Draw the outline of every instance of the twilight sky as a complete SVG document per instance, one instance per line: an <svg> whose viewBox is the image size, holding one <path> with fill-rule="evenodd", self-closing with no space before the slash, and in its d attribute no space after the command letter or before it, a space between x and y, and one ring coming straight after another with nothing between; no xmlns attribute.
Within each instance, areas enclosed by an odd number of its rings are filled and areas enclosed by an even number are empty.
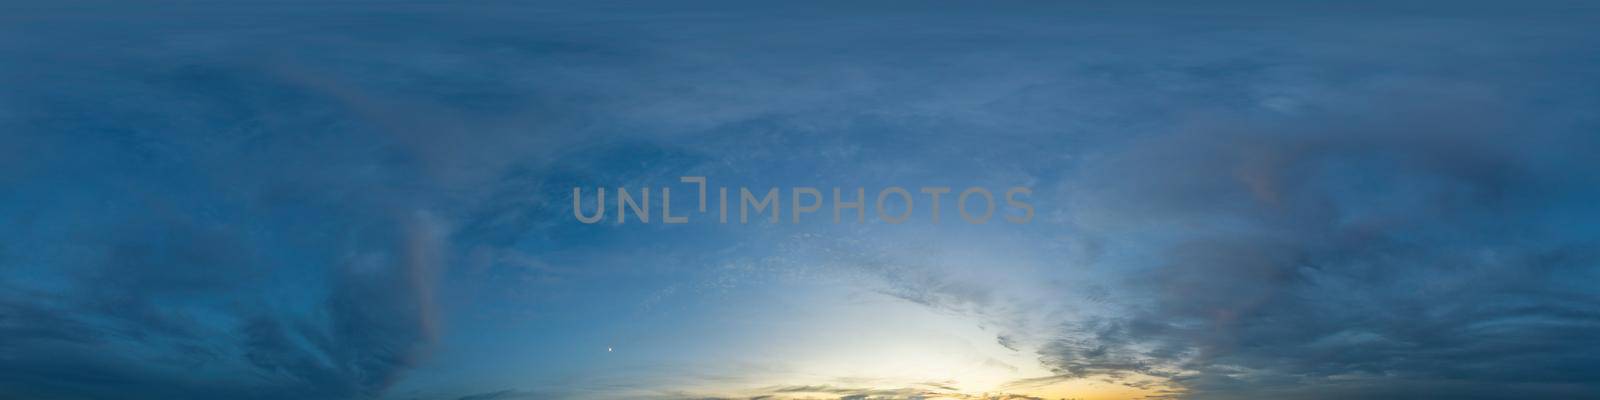
<svg viewBox="0 0 1600 400"><path fill-rule="evenodd" d="M1600 5L1582 1L1220 2L1203 6L1176 2L424 2L34 2L0 3L0 398L37 399L1058 399L1459 399L1600 398ZM705 176L712 187L780 188L781 223L721 224L696 209L695 187L680 176ZM972 185L991 189L999 206L989 224L966 224L955 210L955 194ZM652 223L615 223L617 187L652 188ZM906 223L881 222L869 199L888 186L906 187L915 197ZM867 189L866 222L832 224L832 187ZM597 187L609 188L607 220L586 225L573 216L573 187L588 204ZM819 187L824 207L791 224L791 188ZM1028 186L1032 220L1015 225L1002 193ZM937 225L920 187L950 186ZM661 187L688 224L660 223Z"/></svg>

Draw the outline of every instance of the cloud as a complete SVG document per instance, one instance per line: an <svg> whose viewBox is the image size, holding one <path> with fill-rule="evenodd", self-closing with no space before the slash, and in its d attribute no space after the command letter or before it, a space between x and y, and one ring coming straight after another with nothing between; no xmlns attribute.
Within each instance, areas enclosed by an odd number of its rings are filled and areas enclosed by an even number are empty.
<svg viewBox="0 0 1600 400"><path fill-rule="evenodd" d="M69 289L55 290L12 286L1 303L0 335L3 339L0 384L14 394L43 398L115 396L125 398L220 397L239 398L362 398L377 395L419 359L435 336L430 294L437 263L438 240L428 226L416 225L404 229L407 234L336 267L323 302L302 313L274 309L269 295L280 289L261 283L273 275L259 268L257 255L226 233L186 228L184 224L168 222L140 227L158 236L112 236L108 244L78 243L87 250L102 251L115 262L87 265L62 277ZM291 290L299 296L319 296Z"/></svg>
<svg viewBox="0 0 1600 400"><path fill-rule="evenodd" d="M1527 130L1519 122L1539 119L1543 112L1497 101L1503 97L1448 83L1402 81L1361 89L1361 95L1328 95L1324 99L1370 98L1359 104L1331 100L1317 105L1322 111L1280 119L1210 120L1137 143L1084 171L1074 202L1084 231L1107 243L1124 243L1122 251L1152 252L1149 265L1136 265L1118 293L1133 303L1123 315L1071 325L1067 334L1039 350L1044 361L1062 375L1080 377L1134 373L1166 377L1194 398L1257 396L1321 398L1334 390L1386 398L1420 394L1503 397L1532 392L1558 396L1592 396L1600 369L1588 368L1600 355L1580 350L1600 321L1592 311L1600 301L1600 291L1565 283L1574 277L1594 277L1597 260L1593 236L1567 228L1572 221L1597 218L1592 212L1555 217L1541 210L1582 202L1597 164L1574 154L1595 144L1568 130ZM1121 238L1137 235L1157 238L1130 245Z"/></svg>
<svg viewBox="0 0 1600 400"><path fill-rule="evenodd" d="M5 239L30 251L8 254L0 274L0 354L0 393L33 398L370 398L381 394L423 357L437 337L438 315L432 293L447 257L448 228L418 197L379 183L404 166L385 164L382 153L352 148L325 116L334 105L258 69L241 53L145 38L120 51L109 51L96 58L125 73L102 74L97 64L34 42L5 44L38 54L37 63L61 62L55 73L83 78L54 91L26 84L6 96L29 104L12 109L5 122L18 130L0 142L30 148L13 161L29 167L4 198ZM160 60L169 54L186 54L207 60L173 65ZM108 93L137 93L140 101L102 103ZM64 32L57 40L79 41L93 32ZM25 68L6 71L13 79L39 70ZM285 132L326 132L314 138Z"/></svg>
<svg viewBox="0 0 1600 400"><path fill-rule="evenodd" d="M1593 61L1574 55L1596 46L1572 8L1529 7L1500 15L1483 4L1444 7L1300 6L1239 3L1228 9L1074 4L908 12L890 6L761 9L741 4L698 5L688 11L405 6L378 14L345 6L306 10L224 6L164 9L107 19L114 12L33 7L15 12L0 48L16 56L0 67L0 394L29 398L375 398L394 391L445 336L439 291L448 265L471 265L452 281L466 315L455 350L472 355L431 371L447 378L456 366L571 383L559 378L597 362L568 354L509 366L477 362L484 355L587 346L604 329L671 331L681 325L711 323L664 297L688 297L786 279L825 281L952 312L993 333L994 343L1011 352L1035 353L1052 374L1036 381L1107 379L1193 397L1594 397L1596 279ZM1038 223L1012 230L878 227L699 229L690 232L564 225L567 189L577 185L656 185L683 174L784 186L834 180L1037 184ZM821 395L914 398L945 388L889 389L795 386ZM625 329L590 323L590 312L629 309L636 297L652 318L630 320ZM500 309L538 309L559 315L522 325ZM512 332L527 343L471 343L479 332ZM544 392L486 391L479 398L556 396Z"/></svg>

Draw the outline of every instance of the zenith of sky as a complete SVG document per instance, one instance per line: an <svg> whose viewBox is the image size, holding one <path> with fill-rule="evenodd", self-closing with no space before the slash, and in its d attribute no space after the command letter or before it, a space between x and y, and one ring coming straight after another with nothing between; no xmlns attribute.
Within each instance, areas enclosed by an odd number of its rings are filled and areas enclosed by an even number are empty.
<svg viewBox="0 0 1600 400"><path fill-rule="evenodd" d="M1600 398L1600 5L1590 1L1354 2L428 2L4 2L0 6L0 399L972 399L976 398L1393 399ZM699 213L690 224L582 224L573 217L572 188L673 187L675 213L694 208L680 176L705 176L712 187L956 187L1030 187L1035 216L1027 224L962 222L948 207L935 225L923 207L905 224L830 222L828 207L801 223L719 224Z"/></svg>

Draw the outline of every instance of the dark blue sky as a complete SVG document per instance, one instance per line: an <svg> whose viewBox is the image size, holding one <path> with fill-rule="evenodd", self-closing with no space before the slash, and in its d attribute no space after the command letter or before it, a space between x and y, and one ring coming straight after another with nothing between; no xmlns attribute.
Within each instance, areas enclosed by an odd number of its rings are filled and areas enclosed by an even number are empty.
<svg viewBox="0 0 1600 400"><path fill-rule="evenodd" d="M1582 2L1132 2L974 3L574 3L0 3L0 399L797 399L1144 398L1227 399L1600 398L1600 7ZM1011 225L1005 202L988 225L963 223L948 196L938 225L920 202L907 223L831 223L831 207L789 224L789 187L847 188L924 187L1031 187L1032 221ZM672 187L674 215L691 213L688 224L582 224L572 215L572 188ZM706 176L715 187L783 188L784 223L719 224L694 210L694 188L679 176Z"/></svg>

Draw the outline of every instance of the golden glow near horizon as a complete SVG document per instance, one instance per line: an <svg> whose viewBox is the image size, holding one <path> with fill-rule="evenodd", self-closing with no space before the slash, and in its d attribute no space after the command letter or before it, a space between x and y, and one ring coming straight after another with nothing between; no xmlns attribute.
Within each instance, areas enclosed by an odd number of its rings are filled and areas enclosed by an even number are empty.
<svg viewBox="0 0 1600 400"><path fill-rule="evenodd" d="M726 342L720 354L729 358L724 365L761 365L761 370L718 371L710 373L729 378L678 387L681 392L698 396L741 397L769 396L774 399L835 399L848 394L867 394L873 398L970 399L1003 398L1007 395L1031 396L1050 399L1138 399L1161 395L1161 391L1128 386L1100 377L1048 380L1054 373L1040 363L1036 351L1026 348L1011 349L997 343L995 331L987 330L969 316L958 315L882 295L805 298L808 312L778 321L764 321L759 337ZM1156 377L1122 377L1120 381L1160 382Z"/></svg>
<svg viewBox="0 0 1600 400"><path fill-rule="evenodd" d="M609 392L595 398L719 397L723 398L832 399L853 395L887 399L997 399L1032 397L1051 399L1140 399L1175 395L1165 378L1133 374L1064 378L1041 361L1040 347L1062 338L1061 328L1075 317L1108 312L1091 303L1051 310L1027 308L1060 295L1060 287L1036 275L1038 261L1004 240L982 241L921 237L895 241L958 242L962 245L937 246L937 251L886 246L883 254L871 257L904 260L917 268L903 271L852 258L780 260L759 268L801 278L768 280L741 286L704 305L681 332L638 332L621 340L631 349L615 366L604 373L616 379L595 386L615 387L628 393ZM902 292L877 280L877 267L910 274L896 279L930 279L938 285ZM797 254L829 254L830 242L821 242L822 251L800 245Z"/></svg>

